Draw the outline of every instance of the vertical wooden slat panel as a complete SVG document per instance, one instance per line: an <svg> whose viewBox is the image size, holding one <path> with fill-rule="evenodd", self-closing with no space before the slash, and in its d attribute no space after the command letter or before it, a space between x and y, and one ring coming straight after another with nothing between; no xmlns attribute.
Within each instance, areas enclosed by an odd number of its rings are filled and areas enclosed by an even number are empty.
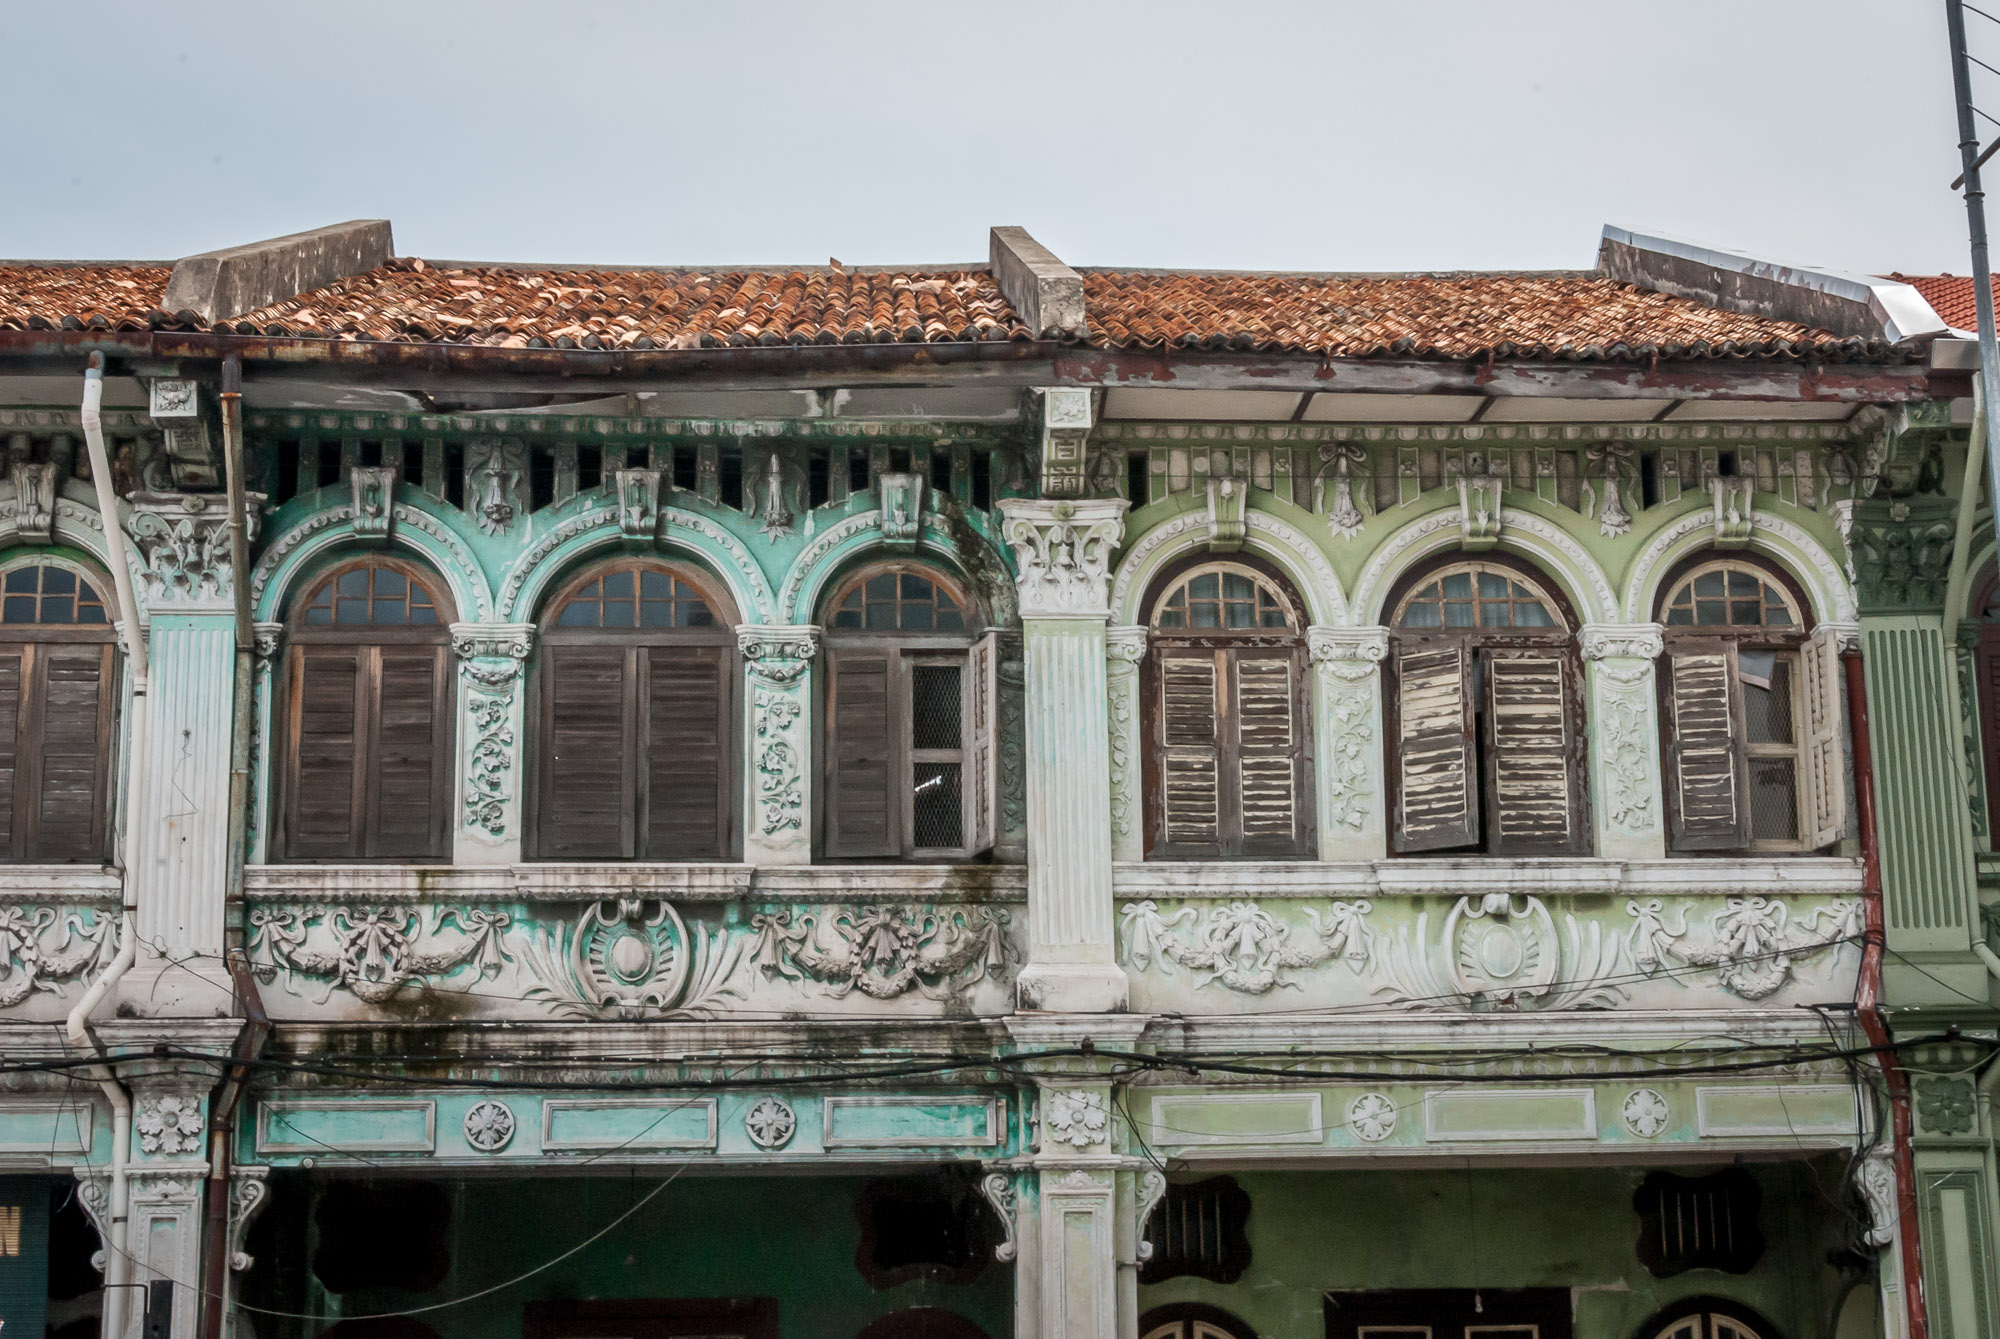
<svg viewBox="0 0 2000 1339"><path fill-rule="evenodd" d="M728 834L728 658L721 647L654 647L644 652L649 661L648 682L646 858L657 860L718 859L724 857Z"/></svg>
<svg viewBox="0 0 2000 1339"><path fill-rule="evenodd" d="M630 710L627 677L633 653L629 648L551 644L546 649L545 733L542 751L543 792L539 824L539 851L545 857L563 859L619 859L634 856L633 837L635 721Z"/></svg>
<svg viewBox="0 0 2000 1339"><path fill-rule="evenodd" d="M828 854L841 857L897 855L896 814L900 798L892 793L891 689L893 664L890 653L840 650L830 657L830 739L828 745Z"/></svg>
<svg viewBox="0 0 2000 1339"><path fill-rule="evenodd" d="M438 706L445 672L443 648L390 646L375 649L380 674L372 742L376 762L373 769L374 819L365 854L374 857L428 858L442 855L437 839L441 806L449 803L449 791L440 766L442 715Z"/></svg>
<svg viewBox="0 0 2000 1339"><path fill-rule="evenodd" d="M1220 790L1220 727L1223 718L1216 652L1207 649L1163 650L1158 668L1161 697L1158 765L1161 781L1162 843L1171 847L1219 848L1221 835Z"/></svg>
<svg viewBox="0 0 2000 1339"><path fill-rule="evenodd" d="M968 698L970 706L966 730L966 769L971 821L970 851L975 854L993 847L1000 827L997 729L998 713L998 659L997 634L989 633L972 647L968 656Z"/></svg>
<svg viewBox="0 0 2000 1339"><path fill-rule="evenodd" d="M30 825L25 817L16 813L16 800L25 798L28 792L17 784L23 689L24 668L31 653L31 648L16 646L0 650L0 852L15 860L25 858L25 840Z"/></svg>
<svg viewBox="0 0 2000 1339"><path fill-rule="evenodd" d="M1479 822L1474 783L1473 706L1469 680L1470 652L1463 644L1412 643L1397 648L1397 775L1396 848L1403 852L1453 848L1478 842Z"/></svg>
<svg viewBox="0 0 2000 1339"><path fill-rule="evenodd" d="M1561 653L1508 651L1495 648L1480 652L1485 658L1488 711L1489 810L1493 851L1497 854L1566 853L1578 847L1576 759L1569 719L1569 667Z"/></svg>
<svg viewBox="0 0 2000 1339"><path fill-rule="evenodd" d="M34 859L46 861L88 860L101 856L101 812L105 755L109 742L104 735L103 710L109 648L102 645L55 644L39 648L46 682L38 748L40 762Z"/></svg>
<svg viewBox="0 0 2000 1339"><path fill-rule="evenodd" d="M1238 655L1231 657L1237 702L1235 754L1240 808L1240 841L1245 854L1296 854L1301 830L1304 732L1299 721L1298 678L1292 658Z"/></svg>
<svg viewBox="0 0 2000 1339"><path fill-rule="evenodd" d="M1736 723L1742 716L1736 701L1734 648L1724 644L1679 648L1670 653L1667 690L1670 727L1668 803L1673 850L1734 849L1748 843L1747 766Z"/></svg>
<svg viewBox="0 0 2000 1339"><path fill-rule="evenodd" d="M1836 640L1822 628L1802 648L1802 678L1806 711L1804 778L1806 785L1807 845L1815 849L1838 841L1846 828L1847 756L1844 742L1843 679ZM1961 690L1973 691L1969 682Z"/></svg>
<svg viewBox="0 0 2000 1339"><path fill-rule="evenodd" d="M361 816L355 802L360 751L362 673L365 650L353 647L315 646L294 648L292 706L295 722L288 792L288 851L297 858L359 857Z"/></svg>

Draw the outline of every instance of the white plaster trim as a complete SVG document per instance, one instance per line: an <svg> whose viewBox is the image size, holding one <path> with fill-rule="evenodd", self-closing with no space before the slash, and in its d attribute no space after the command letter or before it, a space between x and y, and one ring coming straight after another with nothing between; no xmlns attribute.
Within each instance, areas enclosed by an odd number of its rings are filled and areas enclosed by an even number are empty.
<svg viewBox="0 0 2000 1339"><path fill-rule="evenodd" d="M542 1102L541 1125L541 1147L544 1152L614 1149L652 1150L667 1149L715 1150L718 1139L718 1102L712 1098L677 1099L671 1096L652 1098L592 1099L546 1099ZM557 1140L551 1134L554 1116L561 1111L583 1112L601 1110L662 1107L703 1112L706 1118L706 1135L691 1139L651 1132L632 1138L607 1137Z"/></svg>
<svg viewBox="0 0 2000 1339"><path fill-rule="evenodd" d="M395 520L388 540L357 544L352 527L356 511L351 504L314 512L273 540L256 564L251 577L252 616L259 621L280 621L297 586L314 574L320 554L345 547L356 557L389 549L414 555L443 579L451 593L456 620L484 622L493 620L493 600L482 570L468 543L440 519L402 503L391 509Z"/></svg>
<svg viewBox="0 0 2000 1339"><path fill-rule="evenodd" d="M1753 512L1751 535L1747 549L1717 551L1718 558L1750 551L1777 562L1806 587L1815 622L1854 622L1858 615L1854 591L1845 576L1844 564L1800 526L1761 507ZM1659 597L1658 580L1685 556L1711 546L1716 515L1712 506L1676 519L1650 539L1633 564L1624 589L1623 612L1628 622L1648 619Z"/></svg>
<svg viewBox="0 0 2000 1339"><path fill-rule="evenodd" d="M256 1134L257 1153L294 1154L313 1157L349 1153L409 1152L430 1153L435 1151L437 1104L433 1099L411 1100L266 1100L260 1103ZM338 1113L355 1111L422 1112L425 1123L425 1136L419 1141L390 1140L330 1146L307 1139L295 1141L272 1137L273 1121L290 1112Z"/></svg>
<svg viewBox="0 0 2000 1339"><path fill-rule="evenodd" d="M1490 1089L1476 1087L1469 1090L1426 1091L1423 1098L1426 1143L1519 1142L1547 1143L1562 1140L1597 1140L1596 1088L1550 1088ZM1445 1132L1438 1128L1440 1108L1454 1103L1509 1098L1582 1098L1582 1120L1569 1132L1544 1128L1526 1129L1497 1126L1468 1131Z"/></svg>
<svg viewBox="0 0 2000 1339"><path fill-rule="evenodd" d="M1618 622L1616 595L1605 572L1584 546L1559 526L1535 514L1503 506L1497 550L1533 561L1563 588L1583 623ZM1385 622L1382 602L1401 575L1435 553L1459 547L1461 514L1458 506L1452 505L1433 511L1399 528L1374 552L1357 583L1351 606L1351 621L1364 624Z"/></svg>
<svg viewBox="0 0 2000 1339"><path fill-rule="evenodd" d="M1253 500L1246 508L1246 541L1242 552L1272 562L1294 583L1307 603L1310 623L1341 627L1349 621L1341 584L1328 558L1307 534L1279 517L1257 508ZM1188 552L1205 549L1208 541L1208 515L1202 512L1184 512L1153 527L1128 546L1114 577L1109 601L1113 623L1144 624L1144 612L1138 606L1156 573Z"/></svg>
<svg viewBox="0 0 2000 1339"><path fill-rule="evenodd" d="M1001 1144L1003 1112L999 1099L993 1096L937 1094L915 1094L900 1096L828 1096L823 1099L821 1141L823 1148L954 1147L993 1147ZM986 1111L986 1136L933 1137L921 1135L865 1138L835 1136L835 1112L844 1109L879 1107L912 1107L941 1105L984 1106Z"/></svg>
<svg viewBox="0 0 2000 1339"><path fill-rule="evenodd" d="M574 903L628 895L693 903L751 898L819 903L861 902L1017 903L1026 900L1026 869L1019 865L764 866L736 863L568 863L532 861L515 864L434 866L273 864L245 866L245 897L262 902L412 903L434 901L442 903L509 901ZM0 873L0 900L112 900L120 894L116 874L84 868L70 873L68 867L18 867ZM34 870L66 871L30 881L18 895L8 893L6 880ZM88 880L89 893L70 895L65 879Z"/></svg>
<svg viewBox="0 0 2000 1339"><path fill-rule="evenodd" d="M1853 896L1862 890L1860 861L1821 857L1633 860L1625 861L1583 857L1550 859L1389 859L1367 862L1120 862L1113 865L1114 895L1178 899L1305 898L1371 896L1462 896L1513 891L1546 895L1740 895L1748 888L1768 896Z"/></svg>
<svg viewBox="0 0 2000 1339"><path fill-rule="evenodd" d="M1717 1125L1710 1119L1711 1100L1747 1093L1768 1093L1782 1099L1787 1096L1832 1095L1844 1097L1852 1104L1856 1096L1855 1088L1846 1084L1802 1085L1794 1083L1773 1082L1759 1085L1746 1084L1701 1086L1696 1088L1697 1133L1704 1138L1843 1136L1850 1138L1861 1132L1863 1123L1858 1105L1853 1107L1853 1120L1845 1126L1797 1126L1789 1122L1760 1125Z"/></svg>

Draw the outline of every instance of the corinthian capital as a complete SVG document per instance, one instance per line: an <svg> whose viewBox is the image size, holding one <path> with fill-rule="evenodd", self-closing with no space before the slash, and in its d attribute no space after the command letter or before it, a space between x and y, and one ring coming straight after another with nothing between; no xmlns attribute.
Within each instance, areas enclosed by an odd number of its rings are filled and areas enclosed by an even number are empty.
<svg viewBox="0 0 2000 1339"><path fill-rule="evenodd" d="M1611 658L1651 660L1657 658L1663 651L1663 626L1657 623L1638 623L1634 624L1584 624L1580 631L1580 642L1583 658L1592 661Z"/></svg>
<svg viewBox="0 0 2000 1339"><path fill-rule="evenodd" d="M1122 535L1123 518L1129 504L1121 499L1003 499L999 504L1005 520L1002 534L1015 553L1020 575L1016 578L1022 617L1108 616L1110 561Z"/></svg>

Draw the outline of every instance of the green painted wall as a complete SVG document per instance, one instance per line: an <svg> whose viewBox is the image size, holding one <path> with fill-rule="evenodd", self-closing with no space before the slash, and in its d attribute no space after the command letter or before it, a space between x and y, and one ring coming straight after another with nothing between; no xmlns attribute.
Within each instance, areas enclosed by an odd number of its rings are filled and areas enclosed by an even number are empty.
<svg viewBox="0 0 2000 1339"><path fill-rule="evenodd" d="M1842 1162L1758 1166L1766 1252L1753 1271L1743 1276L1699 1269L1665 1280L1652 1278L1633 1253L1640 1225L1631 1201L1647 1169L1554 1169L1535 1171L1285 1172L1237 1174L1252 1203L1248 1226L1253 1262L1240 1280L1227 1287L1185 1277L1139 1290L1140 1311L1183 1300L1204 1302L1232 1311L1268 1339L1320 1339L1324 1334L1322 1292L1355 1289L1568 1286L1576 1288L1576 1339L1637 1339L1637 1326L1669 1302L1696 1295L1718 1295L1748 1305L1782 1328L1776 1339L1820 1339L1830 1331L1842 1294L1856 1276L1839 1274L1827 1261L1843 1240Z"/></svg>
<svg viewBox="0 0 2000 1339"><path fill-rule="evenodd" d="M970 1319L994 1339L1012 1335L1013 1266L991 1263L968 1285L914 1282L875 1292L854 1266L860 1237L855 1202L865 1177L708 1178L683 1175L628 1220L578 1255L512 1289L469 1304L417 1317L447 1339L507 1339L520 1334L525 1303L543 1300L775 1296L785 1339L848 1339L875 1318L913 1306L941 1307ZM451 1270L440 1286L426 1293L374 1291L331 1297L309 1276L312 1214L308 1176L276 1177L268 1223L260 1220L250 1247L258 1257L244 1301L279 1310L357 1315L414 1307L469 1294L536 1267L589 1236L659 1184L653 1176L549 1177L451 1183L454 1235ZM304 1339L321 1333L327 1325L253 1316L259 1339Z"/></svg>

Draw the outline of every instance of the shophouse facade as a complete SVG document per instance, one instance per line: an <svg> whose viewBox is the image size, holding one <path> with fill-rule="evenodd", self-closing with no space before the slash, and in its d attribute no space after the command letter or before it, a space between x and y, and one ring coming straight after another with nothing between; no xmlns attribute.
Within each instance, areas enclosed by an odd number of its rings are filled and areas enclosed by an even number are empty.
<svg viewBox="0 0 2000 1339"><path fill-rule="evenodd" d="M0 1296L29 1333L530 1336L676 1335L1228 1339L1905 1339L1929 1292L1932 1334L1990 1312L1993 1174L1980 1067L1993 1018L1927 1013L1926 979L1989 1000L1975 846L1993 830L1962 796L1979 746L1976 617L1939 614L1993 564L1958 532L1970 377L1962 341L1909 283L1800 272L1609 228L1593 272L1383 276L1076 270L1010 227L961 268L698 271L424 263L373 221L166 264L0 264L0 822L0 1172L20 1225Z"/></svg>

